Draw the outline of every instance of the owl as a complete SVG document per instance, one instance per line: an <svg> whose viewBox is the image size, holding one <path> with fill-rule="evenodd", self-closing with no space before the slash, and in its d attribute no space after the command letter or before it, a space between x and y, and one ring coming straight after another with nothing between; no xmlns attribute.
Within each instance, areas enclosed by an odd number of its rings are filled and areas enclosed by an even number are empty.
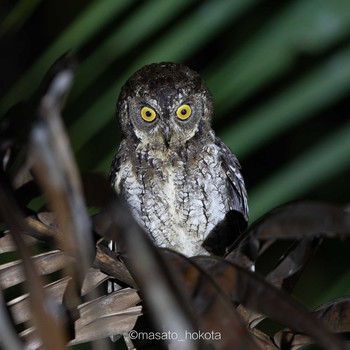
<svg viewBox="0 0 350 350"><path fill-rule="evenodd" d="M230 150L215 134L211 126L213 111L212 97L201 77L196 72L181 64L165 62L145 66L132 75L122 88L117 104L117 111L122 133L122 140L112 164L109 176L112 186L118 194L125 199L135 218L151 238L157 246L171 248L188 256L207 254L223 255L240 233L245 229L248 219L247 195L238 160Z"/></svg>

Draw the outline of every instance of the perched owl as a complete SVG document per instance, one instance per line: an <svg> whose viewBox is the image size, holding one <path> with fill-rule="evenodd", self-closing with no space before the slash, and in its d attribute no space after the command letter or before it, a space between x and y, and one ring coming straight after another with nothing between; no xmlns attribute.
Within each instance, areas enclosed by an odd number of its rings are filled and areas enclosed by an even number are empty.
<svg viewBox="0 0 350 350"><path fill-rule="evenodd" d="M188 256L211 253L222 255L247 225L248 218L247 195L238 160L225 144L217 137L211 127L211 122L213 111L212 98L204 82L198 74L183 65L174 63L160 63L145 66L132 75L122 88L117 105L117 110L123 138L110 170L110 181L116 192L126 200L135 218L158 246L171 248Z"/></svg>

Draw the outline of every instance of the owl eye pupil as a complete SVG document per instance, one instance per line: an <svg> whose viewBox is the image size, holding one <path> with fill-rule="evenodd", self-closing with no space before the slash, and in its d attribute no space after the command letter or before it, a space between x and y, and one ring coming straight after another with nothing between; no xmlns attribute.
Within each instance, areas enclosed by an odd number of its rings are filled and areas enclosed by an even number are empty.
<svg viewBox="0 0 350 350"><path fill-rule="evenodd" d="M187 112L186 109L182 109L181 112L182 115L186 115Z"/></svg>
<svg viewBox="0 0 350 350"><path fill-rule="evenodd" d="M145 113L147 117L149 117L153 114L149 111L145 111L147 112Z"/></svg>

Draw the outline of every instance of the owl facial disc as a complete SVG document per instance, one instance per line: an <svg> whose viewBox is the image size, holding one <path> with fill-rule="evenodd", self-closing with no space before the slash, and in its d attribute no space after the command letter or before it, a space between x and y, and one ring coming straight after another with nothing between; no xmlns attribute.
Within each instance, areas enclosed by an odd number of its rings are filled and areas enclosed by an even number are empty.
<svg viewBox="0 0 350 350"><path fill-rule="evenodd" d="M184 146L186 142L195 136L200 129L203 133L211 128L212 100L209 92L200 76L189 68L180 64L173 63L150 64L142 68L130 77L122 89L118 102L117 109L123 134L133 133L135 137L139 142L139 147L155 149L171 149L175 151Z"/></svg>

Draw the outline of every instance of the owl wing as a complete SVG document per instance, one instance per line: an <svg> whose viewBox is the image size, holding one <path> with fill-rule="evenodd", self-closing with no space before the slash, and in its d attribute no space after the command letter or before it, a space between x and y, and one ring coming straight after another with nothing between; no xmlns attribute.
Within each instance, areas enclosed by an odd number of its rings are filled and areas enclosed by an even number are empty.
<svg viewBox="0 0 350 350"><path fill-rule="evenodd" d="M110 170L108 177L109 181L113 188L115 187L115 184L118 171L119 173L121 163L121 159L120 152L118 151L115 156L113 160L111 165Z"/></svg>
<svg viewBox="0 0 350 350"><path fill-rule="evenodd" d="M244 182L242 175L240 171L241 167L235 155L231 151L220 139L216 138L215 142L221 150L221 162L223 169L227 175L228 187L229 193L232 200L232 209L237 211L241 213L246 221L248 221L249 212L248 214L247 194Z"/></svg>
<svg viewBox="0 0 350 350"><path fill-rule="evenodd" d="M218 147L220 149L221 165L227 177L227 185L228 195L231 199L230 210L226 213L225 217L207 236L203 243L204 248L215 255L224 255L232 244L247 227L248 219L248 214L247 195L243 178L240 171L241 167L236 157L231 151L220 139L216 138L215 143Z"/></svg>

